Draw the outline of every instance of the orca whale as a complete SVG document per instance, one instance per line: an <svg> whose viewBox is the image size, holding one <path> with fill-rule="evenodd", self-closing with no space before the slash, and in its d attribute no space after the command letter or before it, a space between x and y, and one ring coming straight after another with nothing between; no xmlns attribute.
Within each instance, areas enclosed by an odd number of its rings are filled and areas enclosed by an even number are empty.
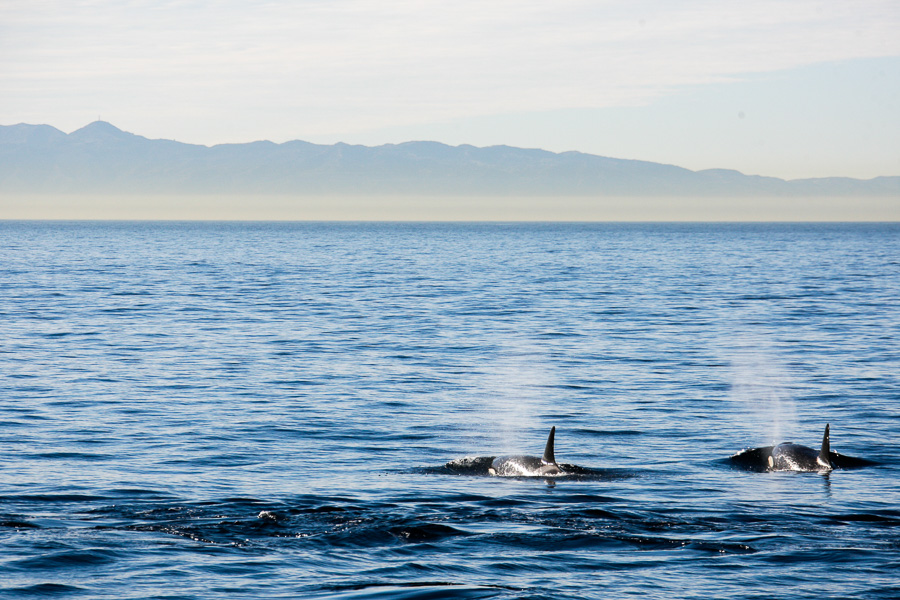
<svg viewBox="0 0 900 600"><path fill-rule="evenodd" d="M748 449L738 452L729 459L732 464L744 469L758 472L773 471L828 472L834 469L848 469L877 464L865 459L847 456L831 451L830 442L829 425L826 424L821 446L819 450L788 442L772 446Z"/></svg>
<svg viewBox="0 0 900 600"><path fill-rule="evenodd" d="M494 458L488 470L489 475L502 476L547 476L566 475L556 462L554 454L555 425L550 431L542 457L522 455L502 456Z"/></svg>

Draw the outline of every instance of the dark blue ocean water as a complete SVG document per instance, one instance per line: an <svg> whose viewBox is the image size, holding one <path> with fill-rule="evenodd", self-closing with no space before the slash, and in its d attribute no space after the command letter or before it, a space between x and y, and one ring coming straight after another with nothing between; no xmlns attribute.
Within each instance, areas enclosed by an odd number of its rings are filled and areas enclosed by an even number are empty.
<svg viewBox="0 0 900 600"><path fill-rule="evenodd" d="M900 594L900 224L808 224L352 224L0 222L0 598L149 598L898 598ZM816 447L830 422L832 450L877 461L877 466L829 473L755 473L732 469L727 457L746 447L788 440ZM540 453L550 427L556 425L556 459L586 468L586 477L500 479L463 466L506 452Z"/></svg>

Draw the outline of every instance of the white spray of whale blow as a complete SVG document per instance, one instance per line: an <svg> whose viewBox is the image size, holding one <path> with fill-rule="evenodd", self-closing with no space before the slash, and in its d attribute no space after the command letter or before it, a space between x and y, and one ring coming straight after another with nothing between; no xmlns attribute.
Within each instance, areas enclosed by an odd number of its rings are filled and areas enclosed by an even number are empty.
<svg viewBox="0 0 900 600"><path fill-rule="evenodd" d="M481 406L480 422L475 426L499 453L537 452L543 448L532 448L527 445L528 431L536 429L543 430L544 426L549 429L550 423L545 423L541 417L553 412L547 400L547 386L558 383L546 355L530 343L517 343L513 340L506 339L498 343L498 351L480 371L474 380Z"/></svg>
<svg viewBox="0 0 900 600"><path fill-rule="evenodd" d="M783 433L794 429L796 418L796 409L792 390L795 386L782 361L777 360L777 353L765 340L745 337L731 340L730 347L725 350L731 371L731 382L730 399L739 404L749 435L763 436L756 439L767 440L774 444L784 441Z"/></svg>

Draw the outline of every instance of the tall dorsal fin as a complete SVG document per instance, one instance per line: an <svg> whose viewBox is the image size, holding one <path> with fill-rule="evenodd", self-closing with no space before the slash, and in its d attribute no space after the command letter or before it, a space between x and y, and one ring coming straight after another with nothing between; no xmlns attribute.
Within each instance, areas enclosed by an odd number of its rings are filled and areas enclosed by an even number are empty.
<svg viewBox="0 0 900 600"><path fill-rule="evenodd" d="M818 463L822 466L829 469L832 468L830 457L830 447L829 424L826 424L820 452L817 458Z"/></svg>
<svg viewBox="0 0 900 600"><path fill-rule="evenodd" d="M553 426L550 431L548 439L543 453L542 462L546 464L551 464L555 465L556 463L554 455L554 448L555 426Z"/></svg>

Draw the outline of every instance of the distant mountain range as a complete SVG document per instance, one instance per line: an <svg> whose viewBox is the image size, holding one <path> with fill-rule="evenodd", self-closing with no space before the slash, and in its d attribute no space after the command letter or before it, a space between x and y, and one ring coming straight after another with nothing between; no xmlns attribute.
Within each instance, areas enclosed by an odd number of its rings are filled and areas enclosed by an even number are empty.
<svg viewBox="0 0 900 600"><path fill-rule="evenodd" d="M872 179L828 178L792 180L745 175L736 171L717 169L698 171L644 161L616 159L575 152L554 153L541 150L499 146L480 148L468 145L455 147L433 142L412 142L371 147L342 144L318 145L296 140L280 144L265 141L207 147L166 140L153 140L123 131L108 123L99 120L69 134L47 125L0 126L0 193L236 193L313 195L332 194L526 195L541 196L883 196L900 197L900 177L892 176Z"/></svg>

